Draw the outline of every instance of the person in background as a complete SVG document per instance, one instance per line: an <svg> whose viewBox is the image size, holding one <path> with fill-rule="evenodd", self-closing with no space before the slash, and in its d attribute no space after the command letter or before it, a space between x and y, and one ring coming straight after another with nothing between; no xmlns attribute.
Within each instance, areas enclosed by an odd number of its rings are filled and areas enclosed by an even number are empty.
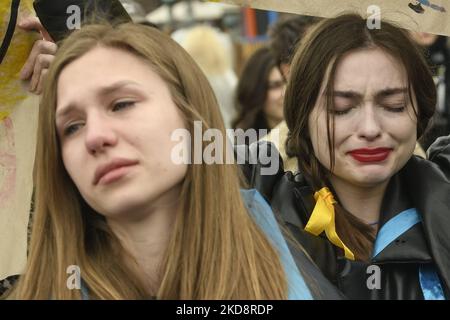
<svg viewBox="0 0 450 320"><path fill-rule="evenodd" d="M269 47L275 59L281 74L284 78L286 82L289 77L291 59L294 53L297 44L305 35L308 30L321 19L316 17L295 15L278 21L270 28L268 33L270 38ZM284 168L289 171L295 172L298 170L296 158L287 156L285 149L285 144L288 134L288 129L285 121L282 121L273 132L262 138L262 140L270 141L275 144L283 160Z"/></svg>
<svg viewBox="0 0 450 320"><path fill-rule="evenodd" d="M233 123L233 128L240 128L244 130L251 129L257 130L262 129L270 130L278 125L283 119L283 98L285 86L285 81L277 66L270 49L265 46L255 51L245 64L239 79L235 95L237 116Z"/></svg>
<svg viewBox="0 0 450 320"><path fill-rule="evenodd" d="M320 18L309 16L294 15L278 21L270 27L268 34L270 40L269 47L276 61L276 63L281 73L285 77L286 81L289 77L290 65L297 44L311 27L320 20Z"/></svg>
<svg viewBox="0 0 450 320"><path fill-rule="evenodd" d="M180 29L172 33L172 38L180 44L191 56L205 74L215 93L226 128L231 128L231 123L235 115L233 100L233 96L237 83L237 78L233 68L234 59L233 58L234 51L232 42L229 35L211 26L206 25L198 25L185 29Z"/></svg>
<svg viewBox="0 0 450 320"><path fill-rule="evenodd" d="M413 38L425 51L426 57L433 74L433 78L435 82L437 91L437 102L435 115L433 117L429 128L419 142L424 149L428 149L429 147L438 137L450 134L450 53L447 44L447 37L421 32L411 32Z"/></svg>

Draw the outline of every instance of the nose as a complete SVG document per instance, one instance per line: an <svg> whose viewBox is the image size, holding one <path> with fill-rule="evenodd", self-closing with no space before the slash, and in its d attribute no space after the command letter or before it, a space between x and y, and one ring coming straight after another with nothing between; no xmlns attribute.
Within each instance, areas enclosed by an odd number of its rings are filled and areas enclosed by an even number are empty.
<svg viewBox="0 0 450 320"><path fill-rule="evenodd" d="M85 127L85 144L87 149L90 154L95 155L103 152L109 147L111 147L117 144L117 135L111 123L106 119L100 115L94 115L89 119L87 121Z"/></svg>
<svg viewBox="0 0 450 320"><path fill-rule="evenodd" d="M377 107L368 103L361 108L360 117L358 120L358 136L363 139L371 141L376 139L381 136L382 130L382 125L375 109Z"/></svg>

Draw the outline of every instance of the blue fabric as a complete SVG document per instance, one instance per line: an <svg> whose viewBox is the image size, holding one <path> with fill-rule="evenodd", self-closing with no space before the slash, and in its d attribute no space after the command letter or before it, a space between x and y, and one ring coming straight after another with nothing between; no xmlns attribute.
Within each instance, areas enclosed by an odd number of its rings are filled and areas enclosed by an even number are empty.
<svg viewBox="0 0 450 320"><path fill-rule="evenodd" d="M435 10L436 10L440 11L445 12L445 8L439 5L432 3L428 0L418 0L418 2Z"/></svg>
<svg viewBox="0 0 450 320"><path fill-rule="evenodd" d="M411 208L400 213L388 221L380 230L375 241L373 253L373 257L375 257L391 243L400 236L415 225L421 222L422 220L415 208ZM419 267L419 280L424 298L426 300L445 300L444 293L438 276L433 265L423 265Z"/></svg>
<svg viewBox="0 0 450 320"><path fill-rule="evenodd" d="M372 256L375 257L383 250L392 242L402 234L408 230L421 221L421 219L415 208L411 208L400 213L391 219L385 224L382 227L379 231L375 242Z"/></svg>
<svg viewBox="0 0 450 320"><path fill-rule="evenodd" d="M312 295L299 271L287 245L286 241L283 236L271 208L258 191L254 189L248 190L241 190L241 194L248 209L254 219L268 237L269 240L278 252L285 271L288 287L288 299L293 300L313 300Z"/></svg>
<svg viewBox="0 0 450 320"><path fill-rule="evenodd" d="M87 288L83 280L81 280L81 299L84 300L90 300L89 295L88 289Z"/></svg>
<svg viewBox="0 0 450 320"><path fill-rule="evenodd" d="M440 280L437 274L434 266L430 264L420 266L419 271L419 278L422 291L425 300L445 300L444 292L441 285Z"/></svg>

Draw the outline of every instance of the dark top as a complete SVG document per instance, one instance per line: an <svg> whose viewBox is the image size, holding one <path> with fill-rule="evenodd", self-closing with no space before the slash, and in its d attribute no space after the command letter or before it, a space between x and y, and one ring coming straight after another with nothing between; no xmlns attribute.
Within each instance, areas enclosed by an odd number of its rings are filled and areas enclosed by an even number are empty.
<svg viewBox="0 0 450 320"><path fill-rule="evenodd" d="M303 230L315 206L314 191L301 173L284 172L282 164L275 175L261 175L261 168L270 164L244 164L243 169L250 185L260 191L271 204L274 211L287 225L295 237L303 246L328 279L337 286L349 299L441 299L450 297L450 136L438 139L429 150L429 161L413 156L401 170L391 179L383 201L379 225L379 230L374 246L373 258L368 262L346 260L341 249L334 246L324 235L315 236ZM278 151L270 142L259 142L249 147L254 159L258 153L267 154Z"/></svg>

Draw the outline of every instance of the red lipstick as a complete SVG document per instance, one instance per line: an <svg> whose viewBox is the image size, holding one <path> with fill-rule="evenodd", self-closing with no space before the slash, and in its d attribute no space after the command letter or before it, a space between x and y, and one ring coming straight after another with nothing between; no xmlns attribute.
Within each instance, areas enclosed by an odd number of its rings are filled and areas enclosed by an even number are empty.
<svg viewBox="0 0 450 320"><path fill-rule="evenodd" d="M360 162L366 163L373 162L380 162L386 160L392 150L391 148L373 148L371 149L367 148L363 148L361 149L355 149L349 152L350 155L356 160Z"/></svg>

